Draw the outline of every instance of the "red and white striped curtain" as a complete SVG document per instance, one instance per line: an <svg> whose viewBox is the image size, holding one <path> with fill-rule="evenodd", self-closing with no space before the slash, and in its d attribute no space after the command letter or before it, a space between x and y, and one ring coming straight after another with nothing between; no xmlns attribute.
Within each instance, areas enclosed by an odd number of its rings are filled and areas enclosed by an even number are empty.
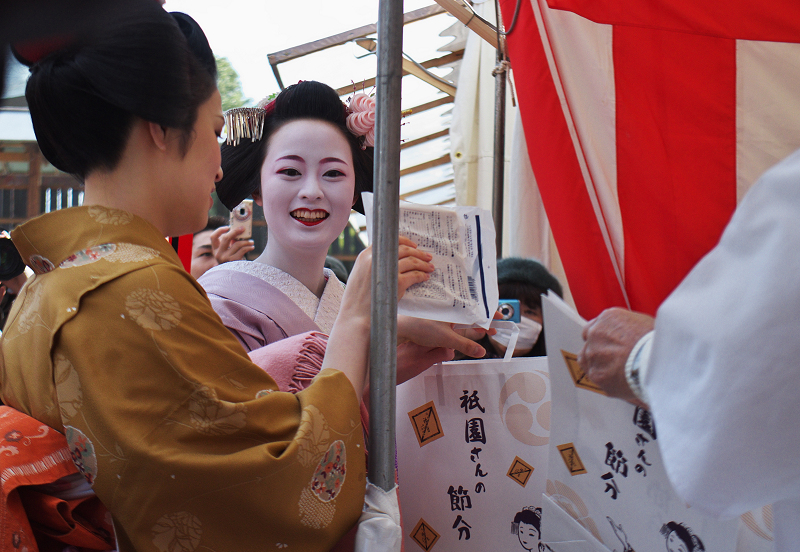
<svg viewBox="0 0 800 552"><path fill-rule="evenodd" d="M716 244L737 203L764 170L800 146L800 1L794 0L521 0L518 18L507 42L530 160L575 303L581 315L589 319L611 305L652 313L703 255ZM509 26L518 0L499 0L504 21Z"/></svg>

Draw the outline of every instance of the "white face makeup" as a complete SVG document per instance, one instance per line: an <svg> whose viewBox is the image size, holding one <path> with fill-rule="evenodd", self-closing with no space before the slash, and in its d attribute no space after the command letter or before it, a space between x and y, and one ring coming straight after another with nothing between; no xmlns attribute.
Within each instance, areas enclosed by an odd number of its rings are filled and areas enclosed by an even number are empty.
<svg viewBox="0 0 800 552"><path fill-rule="evenodd" d="M261 197L256 200L263 206L268 232L268 247L278 247L285 253L307 253L325 251L344 229L349 219L354 196L355 176L350 145L338 129L331 124L317 120L296 120L286 124L273 134L269 140L261 174Z"/></svg>

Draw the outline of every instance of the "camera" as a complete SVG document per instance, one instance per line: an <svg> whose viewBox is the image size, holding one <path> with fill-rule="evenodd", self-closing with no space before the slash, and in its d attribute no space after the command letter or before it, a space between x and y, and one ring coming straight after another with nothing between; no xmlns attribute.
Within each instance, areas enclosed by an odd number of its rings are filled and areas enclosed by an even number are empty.
<svg viewBox="0 0 800 552"><path fill-rule="evenodd" d="M248 199L243 201L232 210L230 218L230 226L231 230L241 227L245 228L244 232L237 237L237 239L250 239L252 236L253 200Z"/></svg>
<svg viewBox="0 0 800 552"><path fill-rule="evenodd" d="M520 304L519 300L513 299L500 299L497 310L501 313L502 317L501 319L518 323L520 322Z"/></svg>

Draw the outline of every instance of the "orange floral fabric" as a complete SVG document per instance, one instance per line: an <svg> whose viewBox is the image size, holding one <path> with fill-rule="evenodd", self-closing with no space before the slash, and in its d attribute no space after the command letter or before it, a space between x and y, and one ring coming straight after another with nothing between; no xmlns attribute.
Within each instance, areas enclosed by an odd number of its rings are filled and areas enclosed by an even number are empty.
<svg viewBox="0 0 800 552"><path fill-rule="evenodd" d="M53 496L43 489L42 485L52 485L62 479L78 473L63 435L33 418L6 406L0 406L0 445L2 500L0 504L0 552L39 551L61 551L69 545L82 552L96 550L105 551L114 549L113 529L105 508L95 495L67 500Z"/></svg>

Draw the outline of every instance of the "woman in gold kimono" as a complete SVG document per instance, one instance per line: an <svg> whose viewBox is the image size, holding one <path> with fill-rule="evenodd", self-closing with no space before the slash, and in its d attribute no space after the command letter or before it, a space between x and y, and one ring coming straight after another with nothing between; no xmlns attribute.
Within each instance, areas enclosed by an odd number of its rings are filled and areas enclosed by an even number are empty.
<svg viewBox="0 0 800 552"><path fill-rule="evenodd" d="M359 404L366 373L369 332L370 251L357 261L329 342L322 370L312 385L297 394L281 393L266 372L250 362L245 351L214 313L202 289L185 270L164 236L189 234L204 227L215 181L221 179L219 137L223 123L213 55L200 28L187 15L166 13L153 0L143 0L137 9L89 36L76 36L58 50L44 55L20 47L20 56L33 62L26 95L40 148L52 164L85 180L84 206L50 213L21 225L11 237L34 275L19 295L2 337L1 395L3 402L64 433L82 478L63 481L74 496L94 492L112 514L119 551L327 550L357 521L362 507L365 482ZM407 241L400 241L400 293L432 272L428 257Z"/></svg>

